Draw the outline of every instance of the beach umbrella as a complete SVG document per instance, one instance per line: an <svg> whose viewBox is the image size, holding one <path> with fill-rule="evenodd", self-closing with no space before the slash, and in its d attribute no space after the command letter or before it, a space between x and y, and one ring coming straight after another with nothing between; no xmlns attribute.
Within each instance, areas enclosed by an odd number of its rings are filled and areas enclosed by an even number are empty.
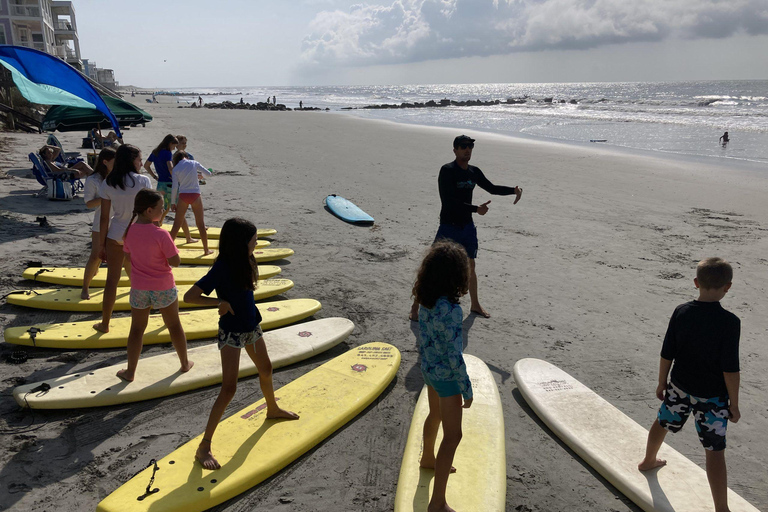
<svg viewBox="0 0 768 512"><path fill-rule="evenodd" d="M42 127L43 131L86 131L102 125L109 125L110 121L104 113L96 109L62 105L50 107L43 120ZM134 124L150 122L153 118L149 113L128 102L119 99L108 97L102 97L105 103L116 118L120 126L126 126Z"/></svg>
<svg viewBox="0 0 768 512"><path fill-rule="evenodd" d="M12 78L22 95L30 102L39 104L76 106L95 109L104 114L117 135L121 137L118 121L99 94L81 73L61 59L31 48L9 45L0 45L0 64L11 72Z"/></svg>

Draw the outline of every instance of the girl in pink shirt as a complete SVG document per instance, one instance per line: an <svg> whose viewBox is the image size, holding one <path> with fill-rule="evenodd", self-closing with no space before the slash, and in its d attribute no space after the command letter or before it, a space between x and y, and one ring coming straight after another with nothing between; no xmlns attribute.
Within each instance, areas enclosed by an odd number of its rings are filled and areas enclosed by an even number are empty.
<svg viewBox="0 0 768 512"><path fill-rule="evenodd" d="M128 368L118 371L117 376L127 381L133 381L143 345L143 335L146 329L151 308L159 309L181 363L180 372L187 372L194 364L188 360L186 339L179 317L178 298L171 267L180 265L179 252L168 232L154 224L162 218L164 207L163 196L157 191L145 188L139 191L135 197L133 215L124 235L123 249L131 263L131 290L130 294L131 314L131 326L127 343Z"/></svg>

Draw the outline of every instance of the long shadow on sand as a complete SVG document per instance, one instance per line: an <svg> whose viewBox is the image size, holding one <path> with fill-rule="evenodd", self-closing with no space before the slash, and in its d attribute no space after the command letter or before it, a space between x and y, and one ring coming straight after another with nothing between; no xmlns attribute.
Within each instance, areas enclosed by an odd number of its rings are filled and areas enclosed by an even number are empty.
<svg viewBox="0 0 768 512"><path fill-rule="evenodd" d="M566 452L583 467L599 482L618 499L627 506L628 510L635 512L642 512L642 509L637 506L633 502L606 480L595 470L581 458L557 436L554 434L529 406L517 387L512 392L513 397L523 411Z"/></svg>

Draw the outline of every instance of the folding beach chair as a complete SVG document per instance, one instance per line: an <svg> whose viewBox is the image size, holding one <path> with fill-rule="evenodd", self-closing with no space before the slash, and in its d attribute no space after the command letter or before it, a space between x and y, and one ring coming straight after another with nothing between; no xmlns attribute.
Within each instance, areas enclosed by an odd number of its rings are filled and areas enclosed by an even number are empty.
<svg viewBox="0 0 768 512"><path fill-rule="evenodd" d="M32 171L38 182L43 185L43 189L34 195L38 197L48 192L50 179L56 181L56 178L45 163L38 154L33 152L28 155L29 158L33 165ZM80 179L71 179L60 179L57 181L67 181L71 186L72 194L73 196L84 189L84 185Z"/></svg>
<svg viewBox="0 0 768 512"><path fill-rule="evenodd" d="M58 147L60 150L59 154L55 160L62 165L70 165L78 161L84 161L80 156L81 152L65 152L61 143L54 134L50 134L47 139L46 144L53 146Z"/></svg>

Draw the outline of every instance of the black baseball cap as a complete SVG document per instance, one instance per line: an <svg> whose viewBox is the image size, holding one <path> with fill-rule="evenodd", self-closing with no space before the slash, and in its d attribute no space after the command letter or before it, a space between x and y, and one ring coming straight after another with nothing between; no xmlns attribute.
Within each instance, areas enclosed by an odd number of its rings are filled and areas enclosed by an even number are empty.
<svg viewBox="0 0 768 512"><path fill-rule="evenodd" d="M469 145L467 144L472 144L476 141L475 140L465 135L460 135L455 138L453 142L453 147L456 148L460 145L462 144Z"/></svg>

